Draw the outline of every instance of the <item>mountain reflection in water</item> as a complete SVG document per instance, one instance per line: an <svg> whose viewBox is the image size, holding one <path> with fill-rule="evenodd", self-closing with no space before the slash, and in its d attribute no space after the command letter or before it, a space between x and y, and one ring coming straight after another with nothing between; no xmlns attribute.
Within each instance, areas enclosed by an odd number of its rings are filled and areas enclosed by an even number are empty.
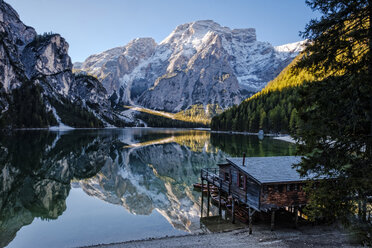
<svg viewBox="0 0 372 248"><path fill-rule="evenodd" d="M155 210L165 217L174 228L190 232L199 231L200 205L200 193L193 191L192 184L198 181L201 168L212 167L229 156L240 156L244 152L251 156L293 155L296 147L287 143L267 138L260 140L255 136L220 134L194 130L142 129L113 129L111 130L77 130L68 132L20 131L0 135L0 247L8 245L23 226L31 224L35 218L50 220L56 219L66 211L66 201L72 184L76 187L81 187L87 194L116 205L121 205L131 213L138 215L149 215Z"/></svg>

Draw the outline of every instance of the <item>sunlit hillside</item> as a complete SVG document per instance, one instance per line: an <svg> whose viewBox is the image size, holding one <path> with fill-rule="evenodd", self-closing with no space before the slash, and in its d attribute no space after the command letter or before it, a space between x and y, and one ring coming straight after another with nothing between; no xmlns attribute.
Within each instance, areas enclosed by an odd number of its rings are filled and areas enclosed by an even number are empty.
<svg viewBox="0 0 372 248"><path fill-rule="evenodd" d="M291 87L296 87L303 84L304 82L309 81L313 81L316 79L314 75L303 69L294 70L294 67L299 60L301 59L302 55L298 55L276 78L268 83L266 87L251 97L246 100L250 100L258 97L262 95L267 94L270 92L279 91L281 91L286 88Z"/></svg>
<svg viewBox="0 0 372 248"><path fill-rule="evenodd" d="M295 102L298 97L298 87L305 82L315 80L315 77L308 71L304 69L295 69L296 63L301 59L301 54L273 80L261 91L246 100L239 105L233 107L212 119L211 128L214 130L228 130L254 132L261 130L272 133L288 133L298 125L297 111L295 107Z"/></svg>
<svg viewBox="0 0 372 248"><path fill-rule="evenodd" d="M301 69L296 66L301 60L303 54L300 54L273 80L267 84L267 86L259 92L244 101L238 106L234 106L220 115L213 118L211 124L212 130L227 130L240 131L257 132L260 130L271 133L289 133L295 130L300 121L297 114L296 103L299 98L299 88L306 82L312 82L322 80L330 76L341 76L346 72L339 68L327 67L326 65L316 66L324 69L315 70L310 66ZM356 43L347 51L341 50L337 51L336 59L345 64L356 63L362 60L368 50L365 44ZM349 53L353 54L352 61L348 57ZM351 26L348 23L346 27Z"/></svg>

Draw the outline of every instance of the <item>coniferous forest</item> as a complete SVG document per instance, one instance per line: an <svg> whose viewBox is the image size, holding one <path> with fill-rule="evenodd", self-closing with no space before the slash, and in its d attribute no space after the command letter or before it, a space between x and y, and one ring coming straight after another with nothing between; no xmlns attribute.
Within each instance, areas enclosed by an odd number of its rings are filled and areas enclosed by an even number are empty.
<svg viewBox="0 0 372 248"><path fill-rule="evenodd" d="M291 87L278 91L272 91L246 101L237 106L235 106L226 111L222 114L213 118L211 124L211 128L214 130L219 130L224 131L226 130L250 132L257 132L262 129L266 133L287 133L295 130L299 122L297 112L295 105L298 98L298 87Z"/></svg>
<svg viewBox="0 0 372 248"><path fill-rule="evenodd" d="M372 16L372 1L362 1L310 0L306 3L315 11L322 13L322 17L310 21L302 35L308 41L305 51L284 71L262 91L240 104L213 118L211 125L213 130L228 130L256 132L261 129L271 133L291 133L297 142L298 154L304 155L301 162L294 166L303 177L315 176L315 180L311 180L305 189L310 201L304 211L311 220L323 219L331 222L340 221L350 228L363 244L371 246L372 226L370 218L372 189L372 41L372 27L370 23ZM329 180L316 180L321 178Z"/></svg>
<svg viewBox="0 0 372 248"><path fill-rule="evenodd" d="M309 82L315 78L306 68L300 69L295 68L296 63L303 55L299 55L288 67L281 72L277 78L272 81L261 91L250 98L244 101L239 106L234 106L221 114L214 117L211 122L211 129L214 130L228 131L255 132L262 130L266 133L293 133L300 124L298 116L297 106L299 98L299 92L305 82Z"/></svg>

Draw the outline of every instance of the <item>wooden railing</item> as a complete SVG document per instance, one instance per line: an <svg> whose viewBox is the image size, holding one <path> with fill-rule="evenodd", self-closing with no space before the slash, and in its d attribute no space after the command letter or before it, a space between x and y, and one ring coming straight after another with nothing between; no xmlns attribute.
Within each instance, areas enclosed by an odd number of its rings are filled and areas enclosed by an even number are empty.
<svg viewBox="0 0 372 248"><path fill-rule="evenodd" d="M219 170L216 168L207 168L201 170L201 179L203 179L207 181L220 189L223 187L224 182L219 176Z"/></svg>
<svg viewBox="0 0 372 248"><path fill-rule="evenodd" d="M201 179L213 184L215 186L229 195L232 195L235 199L239 199L242 202L246 202L246 196L244 195L239 191L231 187L231 182L226 181L219 177L219 169L217 168L207 168L201 170Z"/></svg>

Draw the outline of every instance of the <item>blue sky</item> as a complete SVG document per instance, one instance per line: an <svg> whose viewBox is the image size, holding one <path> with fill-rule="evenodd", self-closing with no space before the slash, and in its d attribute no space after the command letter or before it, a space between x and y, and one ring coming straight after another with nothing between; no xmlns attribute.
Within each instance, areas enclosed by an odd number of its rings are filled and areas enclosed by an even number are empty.
<svg viewBox="0 0 372 248"><path fill-rule="evenodd" d="M83 60L90 55L118 46L123 46L133 39L139 37L152 37L158 42L162 41L177 25L198 20L212 19L222 25L232 28L257 28L257 39L261 41L267 41L275 45L280 45L301 40L299 33L312 18L316 17L309 7L305 5L305 0L4 0L15 8L24 23L35 28L38 33L53 31L62 35L70 44L69 54L74 62Z"/></svg>

